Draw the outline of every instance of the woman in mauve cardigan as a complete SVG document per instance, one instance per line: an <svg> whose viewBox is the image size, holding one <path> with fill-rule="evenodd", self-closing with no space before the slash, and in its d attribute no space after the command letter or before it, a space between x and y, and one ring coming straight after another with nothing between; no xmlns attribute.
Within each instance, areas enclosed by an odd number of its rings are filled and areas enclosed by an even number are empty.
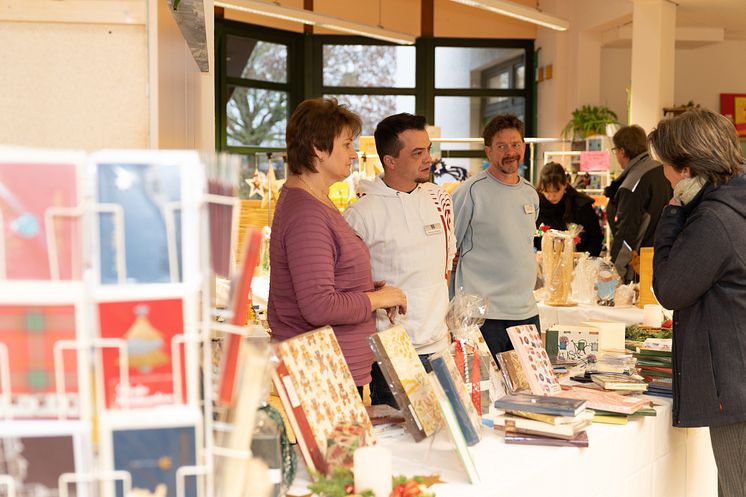
<svg viewBox="0 0 746 497"><path fill-rule="evenodd" d="M270 286L268 304L268 318L274 339L284 340L329 324L333 329L358 388L370 382L370 372L374 357L366 339L375 331L375 310L381 308L406 312L406 297L400 289L372 281L369 252L366 245L351 229L328 196L329 186L349 176L352 163L357 157L352 141L362 128L360 118L332 99L314 99L302 102L292 114L287 127L286 136L289 169L291 173L284 186L275 210L270 241Z"/></svg>

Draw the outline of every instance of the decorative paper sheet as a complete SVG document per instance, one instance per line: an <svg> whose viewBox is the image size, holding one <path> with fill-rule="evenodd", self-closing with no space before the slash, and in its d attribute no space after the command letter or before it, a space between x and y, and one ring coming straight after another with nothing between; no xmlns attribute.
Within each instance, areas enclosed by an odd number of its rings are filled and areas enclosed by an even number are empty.
<svg viewBox="0 0 746 497"><path fill-rule="evenodd" d="M381 344L384 348L396 376L411 404L426 436L430 436L440 426L441 420L440 408L427 379L427 374L411 341L405 329L400 326L396 326L376 334L380 339Z"/></svg>
<svg viewBox="0 0 746 497"><path fill-rule="evenodd" d="M533 394L538 395L552 395L561 391L560 387L547 354L543 347L539 333L534 325L521 325L508 328L507 331L514 347L518 354Z"/></svg>
<svg viewBox="0 0 746 497"><path fill-rule="evenodd" d="M286 409L293 412L300 430L295 430L298 438L303 438L310 454L306 454L307 463L319 471L325 471L324 455L327 449L327 439L337 424L348 423L362 425L368 438L373 439L372 426L344 357L331 327L325 327L276 344L276 352L280 360L275 381L280 383L277 390L284 389L286 396L285 400L290 404ZM304 433L306 425L311 433ZM309 455L314 459L309 462Z"/></svg>

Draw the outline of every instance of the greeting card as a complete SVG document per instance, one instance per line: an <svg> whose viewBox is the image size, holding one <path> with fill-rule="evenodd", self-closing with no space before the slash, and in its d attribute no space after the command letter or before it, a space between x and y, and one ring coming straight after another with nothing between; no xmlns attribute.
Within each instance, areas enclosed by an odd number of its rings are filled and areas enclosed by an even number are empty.
<svg viewBox="0 0 746 497"><path fill-rule="evenodd" d="M172 348L173 338L182 334L184 329L182 303L181 299L155 299L118 302L102 302L98 304L99 335L103 338L119 338L126 343L129 379L129 392L124 388L120 380L120 362L122 358L120 351L112 347L105 348L100 352L103 377L103 388L104 404L106 408L144 407L175 402ZM184 378L184 360L180 377ZM181 398L185 398L184 390Z"/></svg>
<svg viewBox="0 0 746 497"><path fill-rule="evenodd" d="M0 279L23 280L80 279L82 266L80 235L80 216L74 214L80 203L77 156L63 153L56 160L52 155L26 150L24 154L5 152L0 157L0 246Z"/></svg>
<svg viewBox="0 0 746 497"><path fill-rule="evenodd" d="M65 398L60 400L57 395L54 348L56 343L62 340L76 340L76 318L74 305L0 305L0 345L6 348L10 374L11 409L16 417L57 417L60 411L69 412L79 406L78 383L78 363L76 351L71 348L61 354Z"/></svg>

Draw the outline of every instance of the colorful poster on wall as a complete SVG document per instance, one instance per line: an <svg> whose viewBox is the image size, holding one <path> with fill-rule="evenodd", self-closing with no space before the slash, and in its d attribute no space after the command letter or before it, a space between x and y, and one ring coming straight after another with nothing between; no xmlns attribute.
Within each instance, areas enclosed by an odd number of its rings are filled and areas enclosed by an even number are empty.
<svg viewBox="0 0 746 497"><path fill-rule="evenodd" d="M101 338L118 338L124 340L127 346L130 392L125 392L120 383L120 352L115 348L106 348L101 352L104 387L105 408L145 407L176 402L173 373L172 340L183 332L182 299L168 299L99 303L98 311ZM182 361L182 379L184 374Z"/></svg>
<svg viewBox="0 0 746 497"><path fill-rule="evenodd" d="M733 122L740 137L746 137L746 94L730 94L720 93L720 112L727 117Z"/></svg>

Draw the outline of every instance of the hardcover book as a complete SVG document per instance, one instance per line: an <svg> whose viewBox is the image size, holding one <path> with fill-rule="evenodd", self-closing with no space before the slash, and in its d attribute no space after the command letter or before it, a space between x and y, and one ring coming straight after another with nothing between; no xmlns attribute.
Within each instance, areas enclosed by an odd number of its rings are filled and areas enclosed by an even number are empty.
<svg viewBox="0 0 746 497"><path fill-rule="evenodd" d="M12 149L3 151L3 156L0 160L0 241L0 252L4 257L0 264L0 279L23 280L79 280L82 274L81 224L78 210L81 194L78 172L82 159L82 155L67 152L53 153Z"/></svg>
<svg viewBox="0 0 746 497"><path fill-rule="evenodd" d="M526 434L545 436L553 438L572 439L593 422L587 417L583 417L576 422L571 424L552 424L517 416L503 415L493 417L493 422L495 426L503 427L507 431L513 431Z"/></svg>
<svg viewBox="0 0 746 497"><path fill-rule="evenodd" d="M104 404L107 409L149 407L156 405L177 403L173 370L172 344L175 337L184 333L182 299L165 299L160 300L142 300L115 302L99 302L98 307L99 336L103 338L115 338L123 340L126 344L129 379L129 390L123 388L120 378L121 351L116 348L105 348L100 351ZM185 378L184 360L181 360L181 379ZM185 382L181 381L182 388L181 399L185 398Z"/></svg>
<svg viewBox="0 0 746 497"><path fill-rule="evenodd" d="M576 416L559 416L523 411L506 411L506 413L512 415L534 420L556 425L569 424L574 424L584 420L591 420L594 414L588 410L584 410Z"/></svg>
<svg viewBox="0 0 746 497"><path fill-rule="evenodd" d="M358 424L362 426L368 440L372 440L372 425L333 331L329 326L275 344L275 351L278 361L277 369L273 373L273 380L307 465L311 470L327 473L325 458L328 436L337 425L344 423Z"/></svg>
<svg viewBox="0 0 746 497"><path fill-rule="evenodd" d="M481 420L467 391L453 359L447 350L431 355L429 359L432 369L452 406L466 441L467 445L473 445L480 441Z"/></svg>
<svg viewBox="0 0 746 497"><path fill-rule="evenodd" d="M65 397L61 400L57 395L57 387L55 375L55 344L61 341L73 341L77 339L76 326L76 307L72 305L1 305L0 310L0 347L5 347L9 361L11 409L15 417L42 417L55 418L62 412L77 412L79 407L78 363L77 352L74 348L63 351L59 358L63 375Z"/></svg>
<svg viewBox="0 0 746 497"><path fill-rule="evenodd" d="M440 426L441 417L437 401L426 378L427 374L412 343L405 329L400 326L395 326L387 330L376 333L369 337L369 342L386 380L405 419L405 426L416 442L431 435Z"/></svg>
<svg viewBox="0 0 746 497"><path fill-rule="evenodd" d="M496 354L496 360L499 365L500 371L503 378L506 389L509 393L513 394L530 390L530 386L528 380L521 364L518 354L515 350L512 350Z"/></svg>
<svg viewBox="0 0 746 497"><path fill-rule="evenodd" d="M454 443L459 459L467 473L470 483L475 484L480 483L480 477L473 459L472 458L461 428L452 404L449 398L443 389L439 379L434 371L428 374L428 379L430 383L441 410L443 420L451 439Z"/></svg>
<svg viewBox="0 0 746 497"><path fill-rule="evenodd" d="M507 395L495 402L495 407L508 411L521 411L552 415L573 417L579 415L586 407L586 402L582 400L552 396L548 396L527 394L516 394L514 395Z"/></svg>
<svg viewBox="0 0 746 497"><path fill-rule="evenodd" d="M556 396L559 398L581 400L586 401L588 408L624 414L631 414L648 405L650 401L640 397L634 396L624 396L617 393L587 388L574 388L570 390L564 390Z"/></svg>
<svg viewBox="0 0 746 497"><path fill-rule="evenodd" d="M585 431L579 432L576 436L569 440L520 433L514 432L506 431L504 440L506 444L525 445L547 446L564 447L570 447L585 448L589 446L588 436Z"/></svg>
<svg viewBox="0 0 746 497"><path fill-rule="evenodd" d="M9 476L15 484L15 497L57 496L61 475L71 473L88 471L92 463L90 437L91 427L89 423L78 421L43 421L39 420L27 421L11 421L0 422L0 474ZM69 497L84 497L90 495L87 484L77 484L73 482L66 484ZM0 485L0 495L7 495L4 485Z"/></svg>
<svg viewBox="0 0 746 497"><path fill-rule="evenodd" d="M647 384L643 381L638 380L625 375L593 374L592 379L593 382L601 386L606 390L615 390L639 392L643 392L647 390Z"/></svg>
<svg viewBox="0 0 746 497"><path fill-rule="evenodd" d="M542 344L538 331L534 325L522 325L508 328L507 331L513 345L519 356L521 364L527 378L533 394L538 395L552 395L558 393L561 389L555 375L547 353Z"/></svg>

